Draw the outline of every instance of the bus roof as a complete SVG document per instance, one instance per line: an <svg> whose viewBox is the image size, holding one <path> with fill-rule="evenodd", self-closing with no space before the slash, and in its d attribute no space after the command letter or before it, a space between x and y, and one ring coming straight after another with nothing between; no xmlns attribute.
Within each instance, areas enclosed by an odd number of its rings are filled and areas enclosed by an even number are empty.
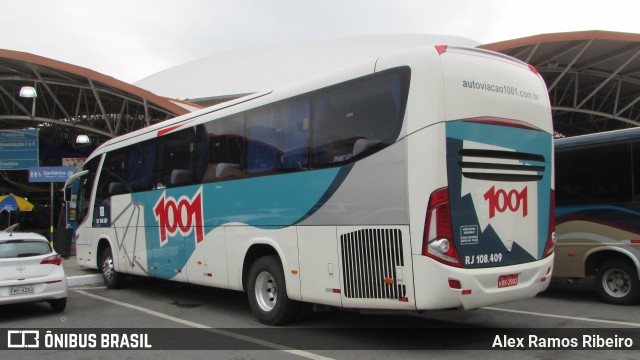
<svg viewBox="0 0 640 360"><path fill-rule="evenodd" d="M97 148L93 153L99 153L98 150L134 137L151 132L158 131L164 129L177 127L186 122L192 119L206 114L211 113L237 105L266 95L272 92L271 90L251 94L235 99L189 113L143 128L117 137L109 140Z"/></svg>
<svg viewBox="0 0 640 360"><path fill-rule="evenodd" d="M372 57L367 61L349 64L329 73L319 75L315 78L307 79L264 91L251 94L186 114L117 137L106 142L97 148L89 157L90 158L100 154L112 146L119 147L121 143L134 138L156 132L162 134L174 131L205 115L240 105L265 96L270 96L274 94L285 94L293 89L304 92L313 90L318 86L328 86L333 80L340 79L340 75L359 73L364 76L363 70L376 72L376 65L381 56L393 55L399 51L391 51L389 52L381 52ZM469 53L477 55L482 54L518 65L525 68L529 65L516 59L507 56L482 49L461 46L447 45L449 49L455 52ZM433 45L415 44L401 49L399 53L419 53L425 49L433 50ZM318 79L323 80L318 83Z"/></svg>
<svg viewBox="0 0 640 360"><path fill-rule="evenodd" d="M581 146L629 141L638 139L640 141L640 127L633 128L611 131L578 136L566 138L555 139L554 144L556 149L561 149Z"/></svg>

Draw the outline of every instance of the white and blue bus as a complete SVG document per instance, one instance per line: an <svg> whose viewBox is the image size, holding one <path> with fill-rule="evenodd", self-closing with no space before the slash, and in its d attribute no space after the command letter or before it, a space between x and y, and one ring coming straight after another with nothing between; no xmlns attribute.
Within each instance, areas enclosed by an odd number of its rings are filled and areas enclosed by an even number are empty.
<svg viewBox="0 0 640 360"><path fill-rule="evenodd" d="M450 308L470 309L534 296L546 288L552 271L554 242L552 121L545 83L533 67L503 55L477 49L448 46L421 46L386 54L315 79L273 91L258 93L169 120L105 142L88 159L83 170L67 183L79 182L75 205L79 223L75 237L78 263L102 270L107 288L119 287L128 273L248 292L251 308L260 322L273 325L287 323L310 304L359 309L414 311Z"/></svg>

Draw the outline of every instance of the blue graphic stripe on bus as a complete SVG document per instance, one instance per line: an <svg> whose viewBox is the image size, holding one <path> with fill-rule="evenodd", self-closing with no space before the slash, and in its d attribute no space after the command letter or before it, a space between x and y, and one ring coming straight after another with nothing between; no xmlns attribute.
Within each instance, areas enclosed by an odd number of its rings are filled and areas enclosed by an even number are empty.
<svg viewBox="0 0 640 360"><path fill-rule="evenodd" d="M170 279L177 275L177 270L182 269L195 250L197 244L203 240L215 228L228 223L240 223L260 228L280 228L293 225L312 215L337 189L350 170L352 166L341 168L334 168L263 177L213 183L131 194L133 201L144 206L144 211L146 243L149 256L148 263L150 275Z"/></svg>
<svg viewBox="0 0 640 360"><path fill-rule="evenodd" d="M561 207L556 207L556 217L561 217L570 214L581 212L592 211L596 211L600 212L605 211L612 211L624 213L632 215L638 217L640 216L640 212L619 206L605 205L592 205L588 206L583 206Z"/></svg>
<svg viewBox="0 0 640 360"><path fill-rule="evenodd" d="M633 203L627 203L629 204L611 205L568 206L566 207L562 206L556 208L556 224L557 226L574 221L580 221L589 222L616 228L625 231L640 234L640 224L637 220L640 215L640 205Z"/></svg>
<svg viewBox="0 0 640 360"><path fill-rule="evenodd" d="M548 233L550 201L550 195L548 191L540 191L551 188L551 168L550 164L552 157L552 136L548 133L527 129L461 121L451 121L446 124L449 183L450 190L460 194L462 186L462 172L458 162L460 157L456 156L463 147L463 141L469 141L501 148L516 152L540 155L544 156L544 162L529 160L521 160L522 165L542 165L545 169L541 172L542 177L538 182L537 202L538 206L538 223L537 259L542 259ZM478 217L469 194L463 198L451 196L452 209L473 209L471 211L453 218L462 222L457 225L468 225L478 221ZM492 230L481 235L492 244L484 244L482 251L503 251L505 247L496 233ZM535 260L526 251L518 249L514 240L514 247L509 254L509 263L518 263ZM501 265L507 265L504 261ZM464 202L468 202L465 206Z"/></svg>

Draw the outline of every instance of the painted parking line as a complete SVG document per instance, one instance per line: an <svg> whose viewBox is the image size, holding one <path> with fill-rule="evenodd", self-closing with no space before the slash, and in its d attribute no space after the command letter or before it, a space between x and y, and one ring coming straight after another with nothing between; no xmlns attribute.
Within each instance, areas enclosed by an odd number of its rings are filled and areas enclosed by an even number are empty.
<svg viewBox="0 0 640 360"><path fill-rule="evenodd" d="M68 286L72 287L77 286L82 286L95 284L102 283L103 279L101 274L90 274L88 275L68 276L67 279Z"/></svg>
<svg viewBox="0 0 640 360"><path fill-rule="evenodd" d="M597 323L611 325L622 325L632 327L640 327L640 323L627 322L611 320L577 317L561 315L549 314L517 310L499 308L489 307L484 307L481 309L487 309L487 310L503 312L511 313L534 316L553 318L559 319L579 321Z"/></svg>
<svg viewBox="0 0 640 360"><path fill-rule="evenodd" d="M167 320L187 326L200 329L206 329L211 332L220 335L255 344L294 355L315 360L332 360L334 359L301 350L295 349L274 343L251 337L234 333L220 329L210 327L210 326L175 317L139 306L115 300L90 293L80 289L70 289L73 291L80 294L96 299L114 304L138 311Z"/></svg>

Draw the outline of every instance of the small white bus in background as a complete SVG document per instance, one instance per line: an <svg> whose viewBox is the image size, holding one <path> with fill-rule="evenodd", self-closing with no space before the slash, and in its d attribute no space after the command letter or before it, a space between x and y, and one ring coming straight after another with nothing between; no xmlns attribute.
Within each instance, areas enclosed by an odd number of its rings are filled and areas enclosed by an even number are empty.
<svg viewBox="0 0 640 360"><path fill-rule="evenodd" d="M533 67L506 56L478 49L429 45L388 53L301 84L245 97L157 124L106 142L89 157L84 169L67 183L79 182L75 208L79 223L76 235L77 260L83 266L101 269L108 288L121 287L126 274L142 275L247 292L252 311L261 323L275 325L287 323L314 304L348 308L411 311L450 308L468 309L531 297L546 289L552 272L554 243L552 121L545 83Z"/></svg>

